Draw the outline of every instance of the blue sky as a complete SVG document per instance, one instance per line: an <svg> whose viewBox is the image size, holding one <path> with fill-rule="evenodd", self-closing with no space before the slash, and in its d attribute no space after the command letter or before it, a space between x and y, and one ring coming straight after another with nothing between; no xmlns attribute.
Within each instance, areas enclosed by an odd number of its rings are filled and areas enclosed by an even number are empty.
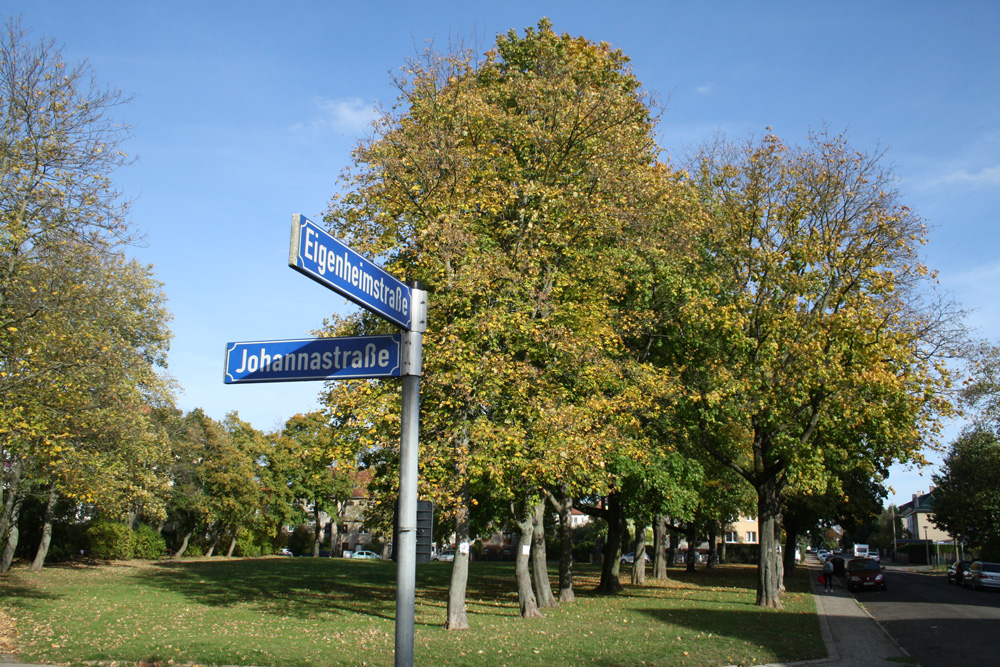
<svg viewBox="0 0 1000 667"><path fill-rule="evenodd" d="M222 384L225 342L300 338L319 327L328 314L354 309L341 298L286 267L290 222L295 212L319 221L357 137L365 136L374 105L393 103L392 73L431 41L440 51L460 42L488 48L497 34L534 25L545 15L559 31L613 44L632 58L635 75L666 105L660 128L661 146L677 155L720 132L739 139L770 127L789 144L803 141L811 128L847 133L853 146L866 151L886 149L904 199L931 227L926 262L939 272L942 287L973 311L968 321L986 338L1000 342L1000 312L994 296L1000 281L997 221L1000 195L1000 2L987 1L823 2L429 2L145 2L0 0L0 16L19 15L36 38L56 38L70 62L88 58L100 81L135 97L116 116L135 127L126 149L140 161L118 174L118 183L135 202L132 217L148 238L135 256L156 266L174 314L170 369L183 388L178 405L186 410L199 406L218 419L233 409L260 429L271 430L296 413L314 408L321 383L232 386ZM930 484L929 474L895 467L889 480L900 503Z"/></svg>

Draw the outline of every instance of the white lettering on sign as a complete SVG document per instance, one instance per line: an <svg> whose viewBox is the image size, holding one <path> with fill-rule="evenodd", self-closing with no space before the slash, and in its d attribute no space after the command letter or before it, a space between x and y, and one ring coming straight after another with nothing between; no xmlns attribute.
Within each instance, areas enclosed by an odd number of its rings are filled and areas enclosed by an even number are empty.
<svg viewBox="0 0 1000 667"><path fill-rule="evenodd" d="M248 354L247 348L243 348L241 366L234 371L238 374L264 372L262 373L286 371L361 369L387 368L390 361L390 350L380 349L373 343L368 343L361 349L350 349L342 351L339 345L334 347L334 351L290 354L268 354L265 348L261 348L258 354Z"/></svg>
<svg viewBox="0 0 1000 667"><path fill-rule="evenodd" d="M305 258L317 263L317 272L324 277L329 273L361 290L366 294L379 301L389 308L405 316L409 316L409 302L400 286L393 287L380 277L371 275L364 270L364 266L350 261L350 257L347 253L337 254L321 243L319 235L312 229L305 227L303 253Z"/></svg>

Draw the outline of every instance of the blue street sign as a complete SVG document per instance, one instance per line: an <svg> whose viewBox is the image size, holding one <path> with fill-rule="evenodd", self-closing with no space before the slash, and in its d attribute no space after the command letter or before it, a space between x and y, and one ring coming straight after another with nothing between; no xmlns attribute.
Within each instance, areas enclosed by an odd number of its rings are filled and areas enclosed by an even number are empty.
<svg viewBox="0 0 1000 667"><path fill-rule="evenodd" d="M289 266L405 330L411 330L413 307L411 288L407 285L347 246L300 214L295 214L292 221Z"/></svg>
<svg viewBox="0 0 1000 667"><path fill-rule="evenodd" d="M225 383L247 383L400 377L401 334L384 335L227 343Z"/></svg>

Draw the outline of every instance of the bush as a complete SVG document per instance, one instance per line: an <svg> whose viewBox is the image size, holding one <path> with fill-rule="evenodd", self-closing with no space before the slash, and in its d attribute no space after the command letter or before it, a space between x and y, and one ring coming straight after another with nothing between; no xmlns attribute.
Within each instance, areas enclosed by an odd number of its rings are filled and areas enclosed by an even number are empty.
<svg viewBox="0 0 1000 667"><path fill-rule="evenodd" d="M193 542L190 542L183 555L185 557L200 557L204 555L203 549L201 545Z"/></svg>
<svg viewBox="0 0 1000 667"><path fill-rule="evenodd" d="M263 554L263 550L260 544L255 543L252 535L241 533L237 540L233 555L240 557L258 557Z"/></svg>
<svg viewBox="0 0 1000 667"><path fill-rule="evenodd" d="M166 552L166 543L164 537L151 527L143 524L132 534L133 547L132 552L134 558L150 560L159 558Z"/></svg>
<svg viewBox="0 0 1000 667"><path fill-rule="evenodd" d="M591 562L595 555L598 541L603 542L607 535L607 524L602 518L581 525L573 529L572 533L573 551L574 562L587 563Z"/></svg>
<svg viewBox="0 0 1000 667"><path fill-rule="evenodd" d="M133 542L131 529L125 525L108 521L94 521L86 531L89 554L96 558L111 560L121 560L133 558Z"/></svg>
<svg viewBox="0 0 1000 667"><path fill-rule="evenodd" d="M759 561L760 548L758 544L739 544L726 544L726 562L736 564L757 564Z"/></svg>
<svg viewBox="0 0 1000 667"><path fill-rule="evenodd" d="M295 556L312 555L315 541L315 537L312 529L306 525L299 525L294 530L288 541L288 548Z"/></svg>

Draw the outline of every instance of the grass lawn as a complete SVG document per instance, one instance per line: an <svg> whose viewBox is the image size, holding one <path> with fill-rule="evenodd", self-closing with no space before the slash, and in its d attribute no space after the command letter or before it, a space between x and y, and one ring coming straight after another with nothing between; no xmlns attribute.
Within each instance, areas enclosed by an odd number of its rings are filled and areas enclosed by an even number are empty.
<svg viewBox="0 0 1000 667"><path fill-rule="evenodd" d="M258 559L214 559L55 566L34 573L18 567L0 579L0 611L14 620L20 660L67 664L133 665L138 663L304 667L328 665L392 665L394 644L395 562L273 557ZM600 573L588 565L576 566L576 602L545 611L545 619L520 619L511 563L475 563L471 564L468 600L470 631L452 632L444 630L450 563L418 565L415 642L415 660L418 665L533 666L744 665L826 657L805 571L789 581L782 612L755 607L755 568L743 566L723 566L690 574L672 568L669 579L608 597L591 594Z"/></svg>

